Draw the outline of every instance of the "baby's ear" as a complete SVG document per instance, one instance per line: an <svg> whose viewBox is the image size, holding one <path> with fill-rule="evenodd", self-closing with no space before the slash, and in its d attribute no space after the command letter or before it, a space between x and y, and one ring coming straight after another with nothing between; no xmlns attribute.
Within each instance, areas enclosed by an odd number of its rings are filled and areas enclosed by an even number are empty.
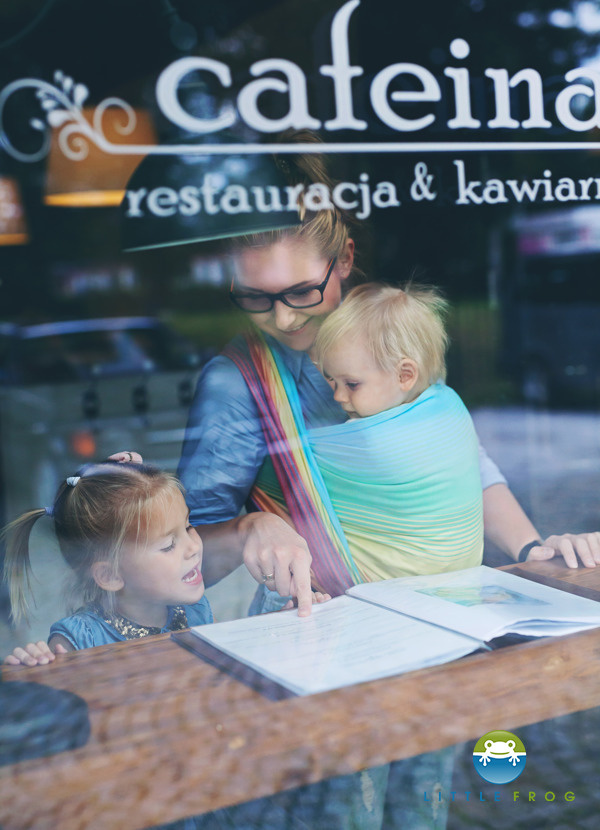
<svg viewBox="0 0 600 830"><path fill-rule="evenodd" d="M123 588L124 584L123 580L119 575L115 573L113 568L109 562L103 561L93 563L91 570L92 577L96 583L102 590L115 592Z"/></svg>
<svg viewBox="0 0 600 830"><path fill-rule="evenodd" d="M419 370L416 362L408 358L403 358L398 368L398 375L401 388L407 392L413 389L419 378Z"/></svg>

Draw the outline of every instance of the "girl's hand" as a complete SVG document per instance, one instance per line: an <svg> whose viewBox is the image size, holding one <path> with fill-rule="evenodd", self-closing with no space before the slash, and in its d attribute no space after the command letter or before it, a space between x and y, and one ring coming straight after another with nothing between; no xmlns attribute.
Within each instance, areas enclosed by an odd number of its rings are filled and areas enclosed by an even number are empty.
<svg viewBox="0 0 600 830"><path fill-rule="evenodd" d="M134 451L120 451L109 456L107 460L111 461L115 461L120 463L127 462L137 464L142 464L143 460L142 456L138 453Z"/></svg>
<svg viewBox="0 0 600 830"><path fill-rule="evenodd" d="M67 653L67 649L62 644L56 644L53 652L45 641L40 641L36 643L29 643L24 648L18 647L14 649L12 653L5 658L4 663L10 665L24 665L30 667L38 665L45 665L55 660L55 655L60 654Z"/></svg>

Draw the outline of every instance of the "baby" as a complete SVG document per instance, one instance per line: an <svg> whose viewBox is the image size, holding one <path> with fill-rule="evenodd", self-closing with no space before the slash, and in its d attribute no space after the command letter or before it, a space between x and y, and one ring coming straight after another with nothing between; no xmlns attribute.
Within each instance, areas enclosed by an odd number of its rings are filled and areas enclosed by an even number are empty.
<svg viewBox="0 0 600 830"><path fill-rule="evenodd" d="M316 340L313 357L334 391L334 397L348 414L350 420L338 427L327 427L309 432L310 444L357 567L365 581L459 569L481 564L483 542L482 499L476 435L468 412L457 394L445 384L445 352L448 340L442 319L448 305L434 289L409 286L402 288L372 283L353 288L341 305L324 320Z"/></svg>
<svg viewBox="0 0 600 830"><path fill-rule="evenodd" d="M411 401L434 383L446 380L445 356L448 340L443 321L448 304L434 289L409 286L403 289L372 282L353 289L339 308L326 318L320 329L314 348L317 364L334 391L334 396L351 418L369 416Z"/></svg>

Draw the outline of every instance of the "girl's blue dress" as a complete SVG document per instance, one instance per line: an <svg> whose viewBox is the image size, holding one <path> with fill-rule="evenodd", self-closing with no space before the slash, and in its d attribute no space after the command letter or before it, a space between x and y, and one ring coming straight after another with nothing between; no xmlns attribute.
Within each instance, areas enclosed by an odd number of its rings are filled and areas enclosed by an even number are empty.
<svg viewBox="0 0 600 830"><path fill-rule="evenodd" d="M79 609L73 614L53 624L50 630L49 639L58 634L68 640L75 649L82 649L179 630L189 627L213 622L212 612L207 597L203 597L194 605L169 607L165 626L161 628L141 626L121 616L109 613L94 605L87 605Z"/></svg>

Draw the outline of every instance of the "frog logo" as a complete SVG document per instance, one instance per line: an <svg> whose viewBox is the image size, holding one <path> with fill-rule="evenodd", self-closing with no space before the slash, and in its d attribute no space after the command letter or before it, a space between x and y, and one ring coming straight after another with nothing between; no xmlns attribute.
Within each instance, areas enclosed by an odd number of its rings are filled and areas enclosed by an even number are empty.
<svg viewBox="0 0 600 830"><path fill-rule="evenodd" d="M499 784L509 783L514 780L522 773L526 763L526 752L524 744L515 734L505 731L496 730L486 733L476 743L473 753L473 760L474 766L480 776L490 783Z"/></svg>

